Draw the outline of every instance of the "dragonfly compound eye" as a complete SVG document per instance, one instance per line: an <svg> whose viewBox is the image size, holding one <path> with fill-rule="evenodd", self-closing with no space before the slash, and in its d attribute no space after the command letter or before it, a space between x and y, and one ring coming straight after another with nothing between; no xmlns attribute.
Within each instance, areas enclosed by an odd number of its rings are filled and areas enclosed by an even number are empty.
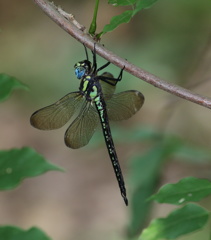
<svg viewBox="0 0 211 240"><path fill-rule="evenodd" d="M75 70L75 74L78 79L81 79L86 73L86 69L84 67L78 66L80 67L76 67Z"/></svg>
<svg viewBox="0 0 211 240"><path fill-rule="evenodd" d="M91 62L87 60L83 60L85 61L81 61L75 64L74 66L75 70L75 74L78 79L80 79L87 75L91 70Z"/></svg>

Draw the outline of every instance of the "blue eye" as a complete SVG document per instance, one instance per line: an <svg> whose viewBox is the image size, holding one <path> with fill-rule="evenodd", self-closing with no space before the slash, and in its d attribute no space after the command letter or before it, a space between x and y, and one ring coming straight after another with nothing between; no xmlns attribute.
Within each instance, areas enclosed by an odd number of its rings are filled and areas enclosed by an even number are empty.
<svg viewBox="0 0 211 240"><path fill-rule="evenodd" d="M75 74L78 79L81 79L85 74L85 68L80 67L76 67L78 68L75 68Z"/></svg>

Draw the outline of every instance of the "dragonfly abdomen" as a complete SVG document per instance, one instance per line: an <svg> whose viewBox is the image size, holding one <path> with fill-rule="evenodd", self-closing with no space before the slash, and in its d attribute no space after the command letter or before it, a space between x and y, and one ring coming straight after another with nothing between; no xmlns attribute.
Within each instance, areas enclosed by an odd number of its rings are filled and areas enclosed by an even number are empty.
<svg viewBox="0 0 211 240"><path fill-rule="evenodd" d="M114 171L119 185L121 194L124 200L126 205L128 205L128 201L126 195L126 190L124 180L120 166L112 137L108 119L107 111L106 110L106 106L105 102L103 98L99 96L98 95L95 99L95 104L99 115L104 137L109 155L111 160Z"/></svg>

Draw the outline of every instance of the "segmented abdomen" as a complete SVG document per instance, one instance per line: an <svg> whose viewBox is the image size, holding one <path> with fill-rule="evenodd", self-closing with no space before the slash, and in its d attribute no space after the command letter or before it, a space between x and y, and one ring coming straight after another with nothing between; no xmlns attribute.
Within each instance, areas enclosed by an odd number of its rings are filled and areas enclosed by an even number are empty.
<svg viewBox="0 0 211 240"><path fill-rule="evenodd" d="M117 155L112 137L110 128L108 118L106 107L106 104L103 98L99 96L95 98L95 103L100 119L104 136L107 148L112 164L119 186L121 194L124 200L126 205L128 205L128 201L126 195L126 190L124 180L120 166Z"/></svg>

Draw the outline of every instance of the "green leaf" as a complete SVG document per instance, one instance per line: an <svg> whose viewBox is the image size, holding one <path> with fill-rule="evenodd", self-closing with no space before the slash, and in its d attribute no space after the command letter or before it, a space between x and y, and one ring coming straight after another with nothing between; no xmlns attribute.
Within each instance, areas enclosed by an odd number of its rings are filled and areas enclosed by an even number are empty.
<svg viewBox="0 0 211 240"><path fill-rule="evenodd" d="M158 0L109 0L109 4L112 4L116 6L124 6L131 5L133 6L133 10L128 10L119 15L112 18L109 24L105 25L102 32L98 35L100 36L108 32L112 31L120 25L120 24L124 23L128 23L135 14L137 14L140 10L145 9L150 7Z"/></svg>
<svg viewBox="0 0 211 240"><path fill-rule="evenodd" d="M21 182L24 178L37 176L42 174L50 170L63 171L61 168L46 161L42 156L37 153L32 149L27 147L23 147L25 148L18 149L6 150L0 151L0 189L2 190L6 190L14 188Z"/></svg>
<svg viewBox="0 0 211 240"><path fill-rule="evenodd" d="M159 0L137 0L136 5L136 9L140 11L140 10L144 9L149 8L156 2Z"/></svg>
<svg viewBox="0 0 211 240"><path fill-rule="evenodd" d="M28 87L24 84L19 81L15 78L8 75L2 73L1 75L0 73L0 102L6 100L9 96L12 91L13 90L17 88L24 89L24 90L28 90Z"/></svg>
<svg viewBox="0 0 211 240"><path fill-rule="evenodd" d="M177 142L171 138L167 140L169 141L160 139L160 143L156 144L145 154L141 156L138 156L132 160L131 170L129 176L130 184L134 190L132 197L131 204L131 211L132 211L130 223L128 230L129 237L135 237L145 223L150 203L145 200L154 192L157 185L161 167L165 160L175 152L177 148Z"/></svg>
<svg viewBox="0 0 211 240"><path fill-rule="evenodd" d="M110 23L104 26L102 34L106 34L104 33L109 32L113 30L121 24L124 23L128 23L132 17L133 16L133 12L132 10L128 10L119 15L115 16L111 19Z"/></svg>
<svg viewBox="0 0 211 240"><path fill-rule="evenodd" d="M209 215L209 213L203 208L195 204L190 203L185 206L179 209L177 209L173 211L165 218L160 218L153 220L148 228L143 231L139 240L149 240L170 239L175 239L185 234L201 229L206 223L208 219Z"/></svg>
<svg viewBox="0 0 211 240"><path fill-rule="evenodd" d="M130 167L129 177L130 184L133 190L133 192L130 203L131 209L131 216L130 223L128 227L128 234L129 238L132 238L137 235L137 234L143 226L145 222L146 217L148 213L149 209L151 203L146 201L146 200L154 191L156 187L156 183L159 175L161 161L163 161L160 154L160 146L151 149L143 155L138 156L132 159Z"/></svg>
<svg viewBox="0 0 211 240"><path fill-rule="evenodd" d="M208 180L204 179L200 179L192 177L188 177L179 181L178 183L174 184L167 184L160 188L159 192L151 197L150 196L150 200L154 200L160 203L168 203L178 205L183 204L187 202L196 202L201 200L211 194L211 182Z"/></svg>
<svg viewBox="0 0 211 240"><path fill-rule="evenodd" d="M23 230L17 227L13 226L1 226L0 229L0 239L5 240L50 240L50 238L46 235L39 229L35 227L31 228L28 230Z"/></svg>
<svg viewBox="0 0 211 240"><path fill-rule="evenodd" d="M135 4L137 0L109 0L108 3L113 5L116 6L126 6Z"/></svg>
<svg viewBox="0 0 211 240"><path fill-rule="evenodd" d="M148 181L143 182L143 184L133 192L133 194L129 203L129 206L131 206L131 217L127 232L129 239L133 239L140 231L140 229L142 229L146 222L145 222L150 210L151 203L146 201L147 198L154 192L157 185L156 184L158 179L159 173L159 168L157 174L152 177L148 179Z"/></svg>

